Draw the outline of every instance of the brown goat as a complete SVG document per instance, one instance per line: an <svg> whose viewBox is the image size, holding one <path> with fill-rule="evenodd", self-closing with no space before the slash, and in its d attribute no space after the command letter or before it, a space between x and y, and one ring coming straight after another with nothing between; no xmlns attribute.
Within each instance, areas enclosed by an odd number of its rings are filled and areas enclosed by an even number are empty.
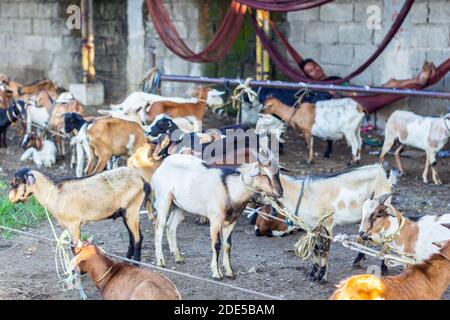
<svg viewBox="0 0 450 320"><path fill-rule="evenodd" d="M263 205L259 210L266 214L262 215L255 213L256 217L255 228L255 232L256 236L266 236L271 237L273 236L278 237L282 236L291 232L294 228L288 225L284 222L277 219L273 219L271 216L275 213L275 217L284 220L285 218L284 216L278 213L269 205Z"/></svg>
<svg viewBox="0 0 450 320"><path fill-rule="evenodd" d="M87 272L89 276L101 293L103 298L107 300L180 300L181 296L176 287L168 278L159 273L146 270L124 263L117 263L105 256L99 248L92 244L83 241L82 248L75 248L75 256L72 261L72 267L78 268L81 273Z"/></svg>
<svg viewBox="0 0 450 320"><path fill-rule="evenodd" d="M146 119L149 123L153 122L156 116L167 113L172 118L189 116L193 116L199 121L203 121L203 120L207 106L206 101L210 88L206 87L200 87L197 94L198 102L196 103L177 103L170 101L161 101L155 102L146 109Z"/></svg>
<svg viewBox="0 0 450 320"><path fill-rule="evenodd" d="M101 172L105 169L107 162L114 156L121 156L125 155L130 156L135 153L138 148L144 145L147 141L144 131L140 125L134 122L124 120L116 118L106 118L104 119L99 119L92 124L87 131L88 140L91 150L88 161L87 170L88 175Z"/></svg>
<svg viewBox="0 0 450 320"><path fill-rule="evenodd" d="M394 276L379 277L369 274L353 276L341 282L336 290L330 298L332 300L373 300L377 299L392 300L436 300L441 298L448 288L450 284L450 241L447 241L439 253L434 255L423 263L409 266L405 271L398 275Z"/></svg>
<svg viewBox="0 0 450 320"><path fill-rule="evenodd" d="M7 91L0 90L0 109L7 109L9 105L10 96Z"/></svg>
<svg viewBox="0 0 450 320"><path fill-rule="evenodd" d="M54 108L50 117L49 124L50 129L56 132L60 133L64 133L64 114L68 112L73 112L81 114L83 117L84 113L84 109L82 105L79 101L75 100L71 100L66 103L60 103L56 104ZM65 143L63 139L60 135L55 135L55 140L58 152L58 155L64 157L65 153Z"/></svg>

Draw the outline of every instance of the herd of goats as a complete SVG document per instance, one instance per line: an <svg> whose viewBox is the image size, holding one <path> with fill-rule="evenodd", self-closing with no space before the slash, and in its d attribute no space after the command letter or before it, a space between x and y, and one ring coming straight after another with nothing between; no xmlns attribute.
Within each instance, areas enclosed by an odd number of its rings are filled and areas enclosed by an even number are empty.
<svg viewBox="0 0 450 320"><path fill-rule="evenodd" d="M329 253L334 226L359 223L358 240L363 243L389 244L405 254L414 256L415 264L408 265L401 274L393 276L357 275L342 281L331 299L440 299L450 285L450 214L430 215L410 219L392 206L391 198L398 176L404 171L399 156L405 146L424 150L426 154L423 182L428 184L428 172L431 165L433 183L442 185L436 169L436 154L447 142L450 135L450 113L442 117L423 117L407 111L395 111L387 121L384 144L380 156L380 164L353 167L337 173L296 177L286 175L270 147L282 141L283 133L288 125L304 137L307 147L306 162L313 162L313 137L331 141L345 139L351 150L350 165L357 164L361 157L362 141L360 133L365 110L350 98L299 104L293 108L272 97L259 104L256 128L243 123L205 132L200 128L207 108L223 104L222 92L206 87L198 87L196 98L167 97L143 92L134 92L118 105L112 105L110 110L99 111L102 115L94 117L85 116L83 106L68 92L62 92L48 79L25 85L19 84L0 74L0 147L6 148L6 131L12 125L21 122L23 161L31 158L37 167L54 165L58 157L69 155L77 178L53 178L38 170L23 168L14 174L9 195L10 202L17 203L34 196L70 234L75 247L72 263L74 270L87 273L106 299L182 299L176 287L163 275L126 264L113 262L97 246L80 240L80 227L85 224L105 219L122 217L129 233L128 258L140 261L143 236L140 229L140 209L144 206L155 229L155 253L157 266L166 266L162 248L163 236L166 231L169 248L176 262L183 261L176 239L177 228L186 212L201 216L204 223L209 221L212 256L210 268L214 279L235 278L231 262L232 233L238 219L247 206L252 207L256 235L281 236L297 228L271 206L273 201L302 220L311 229L320 224L329 237L317 237L311 252L313 266L310 276L311 281L323 282L327 281ZM399 144L395 154L398 170L391 170L389 177L382 166L385 157L395 143ZM256 144L247 133L240 142L239 135L228 134L238 132L254 132ZM353 263L358 267L366 258L360 252ZM223 249L223 271L219 264L219 252ZM121 156L127 158L127 166L119 166ZM383 262L382 271L386 273L387 267Z"/></svg>

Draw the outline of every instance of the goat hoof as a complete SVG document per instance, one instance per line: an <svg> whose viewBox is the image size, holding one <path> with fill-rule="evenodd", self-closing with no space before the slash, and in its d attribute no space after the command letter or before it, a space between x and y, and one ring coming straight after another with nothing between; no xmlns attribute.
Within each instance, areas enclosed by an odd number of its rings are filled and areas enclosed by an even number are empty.
<svg viewBox="0 0 450 320"><path fill-rule="evenodd" d="M230 272L232 273L227 272L226 271L225 276L230 279L235 279L236 277L235 273L232 271Z"/></svg>
<svg viewBox="0 0 450 320"><path fill-rule="evenodd" d="M211 277L216 280L222 280L223 278L223 276L222 275L217 273L213 273Z"/></svg>
<svg viewBox="0 0 450 320"><path fill-rule="evenodd" d="M363 261L358 261L360 262L353 263L353 264L352 268L355 269L362 269L364 268L363 263Z"/></svg>
<svg viewBox="0 0 450 320"><path fill-rule="evenodd" d="M157 260L157 266L162 267L166 267L165 259L163 258L161 258Z"/></svg>
<svg viewBox="0 0 450 320"><path fill-rule="evenodd" d="M184 264L184 258L179 254L177 255L175 255L175 262L178 264Z"/></svg>

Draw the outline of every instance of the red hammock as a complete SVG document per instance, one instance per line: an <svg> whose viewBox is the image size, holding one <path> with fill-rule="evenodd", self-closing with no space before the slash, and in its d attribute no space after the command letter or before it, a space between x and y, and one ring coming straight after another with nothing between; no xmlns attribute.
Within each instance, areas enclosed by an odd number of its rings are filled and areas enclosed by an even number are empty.
<svg viewBox="0 0 450 320"><path fill-rule="evenodd" d="M264 47L267 51L274 62L281 71L291 79L295 81L299 81L311 83L321 83L340 84L346 82L360 74L369 66L373 63L384 50L396 34L409 12L415 0L406 0L404 5L396 19L380 45L374 53L369 57L367 61L356 70L344 78L343 79L328 81L321 81L313 80L305 76L303 72L299 68L295 68L291 66L272 43L267 35L264 31L258 24L255 16L251 14L251 21L254 28ZM292 47L286 39L276 27L274 31L280 39L290 54L297 63L303 59Z"/></svg>
<svg viewBox="0 0 450 320"><path fill-rule="evenodd" d="M406 96L398 95L382 94L380 95L371 95L355 97L351 98L356 101L362 105L369 113L375 112L380 109L386 105L399 100ZM412 85L404 89L423 89L430 86L435 84L443 78L450 70L450 58L436 68L436 72L434 76L430 78L426 85L422 86L418 85Z"/></svg>
<svg viewBox="0 0 450 320"><path fill-rule="evenodd" d="M270 0L235 0L250 7L256 9L260 9L268 11L277 12L283 12L296 11L308 9L320 6L335 0L280 0L276 1Z"/></svg>
<svg viewBox="0 0 450 320"><path fill-rule="evenodd" d="M168 15L161 0L147 0L147 6L156 30L161 39L167 47L174 53L180 57L191 62L212 62L222 60L231 48L241 29L245 16L247 6L232 0L231 6L226 15L218 31L206 48L206 49L199 53L193 52L185 43L181 38L178 33L175 26Z"/></svg>

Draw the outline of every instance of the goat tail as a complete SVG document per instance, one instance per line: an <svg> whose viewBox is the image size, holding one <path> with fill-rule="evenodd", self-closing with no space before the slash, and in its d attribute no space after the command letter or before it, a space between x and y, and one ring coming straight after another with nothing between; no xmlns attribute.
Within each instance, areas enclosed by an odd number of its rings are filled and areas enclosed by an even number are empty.
<svg viewBox="0 0 450 320"><path fill-rule="evenodd" d="M144 181L142 182L144 183L143 187L145 195L143 202L144 205L147 211L147 214L150 221L155 221L153 220L157 217L156 216L153 211L152 201L151 200L151 196L152 190L150 184Z"/></svg>

